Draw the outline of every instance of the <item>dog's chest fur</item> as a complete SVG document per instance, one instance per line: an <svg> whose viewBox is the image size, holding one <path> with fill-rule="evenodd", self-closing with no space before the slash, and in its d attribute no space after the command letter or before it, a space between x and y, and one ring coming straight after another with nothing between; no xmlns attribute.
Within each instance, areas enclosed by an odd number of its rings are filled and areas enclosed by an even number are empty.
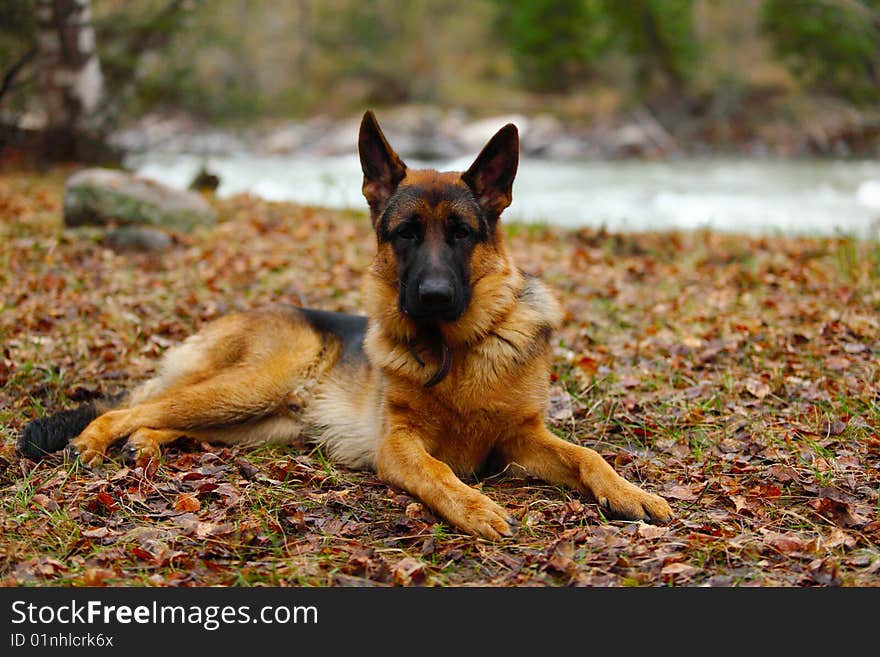
<svg viewBox="0 0 880 657"><path fill-rule="evenodd" d="M511 431L528 416L543 415L547 401L550 337L560 318L560 309L554 297L537 278L526 277L509 311L485 330L474 343L455 346L451 351L452 363L449 373L438 385L425 389L424 384L440 365L440 354L423 350L417 356L412 348L384 334L374 322L367 332L365 347L370 363L341 365L326 375L306 414L312 437L336 460L352 467L375 467L379 441L387 430L387 406L403 407L420 428L429 452L462 474L477 471L490 455L495 438Z"/></svg>

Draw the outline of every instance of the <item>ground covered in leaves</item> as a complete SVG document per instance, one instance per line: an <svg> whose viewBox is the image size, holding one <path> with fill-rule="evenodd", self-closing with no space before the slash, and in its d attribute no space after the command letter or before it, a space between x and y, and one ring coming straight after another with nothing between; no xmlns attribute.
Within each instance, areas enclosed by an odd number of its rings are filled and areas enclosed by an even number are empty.
<svg viewBox="0 0 880 657"><path fill-rule="evenodd" d="M0 173L0 580L7 585L603 585L880 585L880 244L846 239L750 238L704 232L626 235L508 226L511 250L522 267L547 279L567 308L566 324L557 336L551 425L560 435L598 450L628 478L669 499L677 518L665 527L606 519L593 501L513 472L478 485L519 519L518 535L497 544L459 534L410 496L365 473L338 468L307 447L245 451L183 441L167 451L161 461L133 469L113 460L94 470L83 469L55 454L37 464L16 453L16 435L29 418L128 388L153 374L158 355L206 322L228 311L280 301L358 312L360 276L374 252L367 216L242 198L214 201L223 219L214 230L176 237L172 248L160 254L117 253L95 232L63 229L60 217L63 170L45 175Z"/></svg>

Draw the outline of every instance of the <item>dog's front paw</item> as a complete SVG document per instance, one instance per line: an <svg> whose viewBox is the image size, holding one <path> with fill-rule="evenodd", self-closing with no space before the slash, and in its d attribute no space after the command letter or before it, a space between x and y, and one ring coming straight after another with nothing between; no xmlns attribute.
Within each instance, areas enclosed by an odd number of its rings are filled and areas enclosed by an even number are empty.
<svg viewBox="0 0 880 657"><path fill-rule="evenodd" d="M593 493L599 505L606 509L614 516L632 520L643 520L647 522L664 523L669 521L673 515L672 509L664 499L656 495L649 493L618 476L616 481L604 486L597 486Z"/></svg>
<svg viewBox="0 0 880 657"><path fill-rule="evenodd" d="M120 454L123 462L127 465L135 465L145 460L152 459L158 459L161 454L161 449L155 442L136 433L135 432L126 442L122 448Z"/></svg>
<svg viewBox="0 0 880 657"><path fill-rule="evenodd" d="M461 499L456 500L449 511L443 514L450 522L466 532L494 541L498 541L513 534L515 521L506 510L478 491L468 488L468 492L462 494Z"/></svg>
<svg viewBox="0 0 880 657"><path fill-rule="evenodd" d="M77 460L88 466L95 466L100 464L103 460L105 455L103 448L96 447L94 443L87 438L89 437L82 434L70 442L65 449L65 454L68 459Z"/></svg>

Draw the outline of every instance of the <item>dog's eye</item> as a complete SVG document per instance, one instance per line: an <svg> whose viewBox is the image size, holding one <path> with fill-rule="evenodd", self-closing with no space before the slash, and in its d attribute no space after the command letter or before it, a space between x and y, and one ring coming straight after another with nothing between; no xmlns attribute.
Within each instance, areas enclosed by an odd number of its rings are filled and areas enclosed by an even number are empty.
<svg viewBox="0 0 880 657"><path fill-rule="evenodd" d="M462 225L455 226L453 233L453 237L457 240L461 240L465 239L469 237L471 233L470 229L466 226Z"/></svg>
<svg viewBox="0 0 880 657"><path fill-rule="evenodd" d="M406 240L411 240L416 238L416 234L414 230L411 226L407 225L403 225L398 228L396 233L399 238Z"/></svg>

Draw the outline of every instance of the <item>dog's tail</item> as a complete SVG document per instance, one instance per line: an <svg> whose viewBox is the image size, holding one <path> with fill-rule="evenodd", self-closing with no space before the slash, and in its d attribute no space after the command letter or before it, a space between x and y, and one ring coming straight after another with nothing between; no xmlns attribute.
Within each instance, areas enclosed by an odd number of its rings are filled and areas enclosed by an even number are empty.
<svg viewBox="0 0 880 657"><path fill-rule="evenodd" d="M25 456L33 460L38 460L50 453L61 450L85 429L92 420L117 405L121 398L109 398L83 404L74 409L63 410L48 416L35 419L28 423L22 430L17 443L19 451Z"/></svg>

